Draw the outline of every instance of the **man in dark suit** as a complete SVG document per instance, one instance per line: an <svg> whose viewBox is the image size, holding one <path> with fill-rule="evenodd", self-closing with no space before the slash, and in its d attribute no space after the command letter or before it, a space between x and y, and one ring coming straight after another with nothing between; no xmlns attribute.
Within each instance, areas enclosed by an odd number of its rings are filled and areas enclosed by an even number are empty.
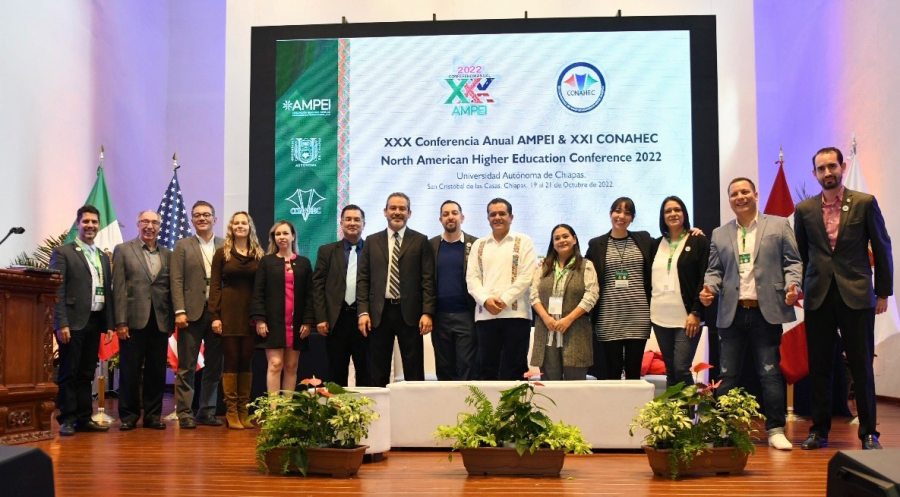
<svg viewBox="0 0 900 497"><path fill-rule="evenodd" d="M178 364L175 380L176 411L180 428L194 429L197 423L209 426L221 426L222 422L215 416L218 397L218 387L223 367L222 337L211 329L211 316L207 308L212 262L215 251L224 244L224 239L214 235L213 230L216 219L214 207L209 203L200 199L192 206L192 223L197 236L183 238L176 243L171 258L170 285L175 318L175 326L179 329L177 342ZM204 364L197 419L195 423L192 410L195 388L195 374L201 343L204 343Z"/></svg>
<svg viewBox="0 0 900 497"><path fill-rule="evenodd" d="M437 376L438 380L470 380L477 379L475 366L476 348L474 329L474 299L468 294L466 282L466 269L470 250L477 238L463 232L461 227L465 217L459 204L452 200L447 200L441 205L439 219L444 229L442 234L429 240L435 259L435 278L436 312L434 316L434 331L431 336L434 350Z"/></svg>
<svg viewBox="0 0 900 497"><path fill-rule="evenodd" d="M826 446L831 423L831 376L838 328L854 383L859 419L858 433L863 449L881 449L876 426L876 405L873 367L875 315L887 311L887 298L893 294L893 268L891 242L877 201L873 196L845 188L842 183L845 164L840 149L829 147L819 150L813 157L813 173L822 188L822 193L798 203L795 213L795 232L804 266L804 303L810 376L812 384L812 424L808 438L800 445L804 449L816 449ZM874 262L874 288L869 253L870 246Z"/></svg>
<svg viewBox="0 0 900 497"><path fill-rule="evenodd" d="M782 450L791 450L792 444L783 433L786 420L785 382L781 373L779 348L782 334L782 324L796 320L793 305L798 298L802 267L794 235L786 218L758 213L758 193L753 182L746 178L736 178L730 182L728 189L729 202L737 218L712 231L709 263L700 297L702 303L707 307L718 294L717 326L719 330L721 385L718 392L722 395L737 386L745 355L750 352L760 381L769 446Z"/></svg>
<svg viewBox="0 0 900 497"><path fill-rule="evenodd" d="M91 420L92 408L92 383L98 359L99 336L105 332L111 340L112 335L110 329L113 323L110 261L108 255L94 245L94 240L99 230L99 211L93 205L86 205L77 210L76 222L78 233L76 240L53 249L49 267L60 272L63 281L57 292L57 300L54 310L54 327L59 348L59 366L57 374L60 435L71 436L77 431L107 431L108 427L100 425Z"/></svg>
<svg viewBox="0 0 900 497"><path fill-rule="evenodd" d="M399 344L405 381L424 381L423 335L432 332L432 317L435 311L434 282L434 257L426 236L406 227L407 221L411 214L410 201L406 194L397 192L389 195L384 212L388 225L387 229L367 237L359 262L357 279L358 329L365 336L369 337L370 373L373 386L383 387L390 382L390 369L395 336Z"/></svg>
<svg viewBox="0 0 900 497"><path fill-rule="evenodd" d="M137 224L139 237L116 246L113 257L113 280L116 330L120 343L120 391L119 402L120 432L134 429L143 407L143 427L161 430L166 428L161 418L168 338L174 326L170 301L169 280L170 251L156 243L160 227L160 218L156 212L148 210L140 213Z"/></svg>
<svg viewBox="0 0 900 497"><path fill-rule="evenodd" d="M365 213L359 206L351 204L342 208L340 222L343 240L323 245L318 249L315 273L313 277L313 300L316 319L316 329L319 334L326 337L326 345L329 363L330 380L345 387L348 383L349 363L352 357L355 373L356 386L368 386L370 382L368 370L367 340L358 330L356 287L359 255L364 245L362 234L365 224Z"/></svg>

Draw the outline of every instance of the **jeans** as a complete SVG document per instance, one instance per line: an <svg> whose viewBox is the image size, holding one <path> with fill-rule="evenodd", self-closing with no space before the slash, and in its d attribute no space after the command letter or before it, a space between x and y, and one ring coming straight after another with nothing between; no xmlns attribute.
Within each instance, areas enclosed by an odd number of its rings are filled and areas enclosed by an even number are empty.
<svg viewBox="0 0 900 497"><path fill-rule="evenodd" d="M476 372L474 367L476 350L473 313L469 311L446 313L439 312L434 315L434 325L431 337L434 350L437 376L439 380L455 380L459 381L474 380Z"/></svg>
<svg viewBox="0 0 900 497"><path fill-rule="evenodd" d="M717 393L724 394L736 386L742 369L745 352L749 350L761 385L762 395L762 410L766 417L765 426L767 430L784 427L786 419L786 385L780 369L780 346L782 331L782 324L771 324L766 322L759 309L746 309L739 306L731 326L719 329L721 371L720 378L722 382Z"/></svg>
<svg viewBox="0 0 900 497"><path fill-rule="evenodd" d="M653 329L666 366L667 388L682 381L686 386L692 385L694 381L691 370L692 363L701 335L700 331L693 337L687 337L684 328L672 328L662 327L654 324Z"/></svg>

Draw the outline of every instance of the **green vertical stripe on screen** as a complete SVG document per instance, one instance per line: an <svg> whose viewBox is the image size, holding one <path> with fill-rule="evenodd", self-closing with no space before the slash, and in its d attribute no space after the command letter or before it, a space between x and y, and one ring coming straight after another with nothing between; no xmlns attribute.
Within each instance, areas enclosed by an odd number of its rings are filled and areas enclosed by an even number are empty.
<svg viewBox="0 0 900 497"><path fill-rule="evenodd" d="M316 249L322 244L334 241L334 213L337 208L337 190L338 40L298 40L278 41L276 52L275 184L275 219L289 219L297 228L300 253L315 262Z"/></svg>

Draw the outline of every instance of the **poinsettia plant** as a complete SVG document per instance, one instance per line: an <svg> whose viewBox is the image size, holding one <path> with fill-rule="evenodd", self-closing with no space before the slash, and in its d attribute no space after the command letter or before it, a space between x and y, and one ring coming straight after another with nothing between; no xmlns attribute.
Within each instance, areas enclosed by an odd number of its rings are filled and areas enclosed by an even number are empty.
<svg viewBox="0 0 900 497"><path fill-rule="evenodd" d="M323 384L320 379L314 377L300 381L303 388L297 391L287 391L273 392L257 399L250 405L256 408L252 417L261 427L256 442L257 461L261 470L266 470L265 454L273 449L286 448L289 456L283 460L284 467L282 472L286 472L288 464L293 463L305 474L308 463L305 449L315 447L354 448L367 436L370 424L378 418L378 414L374 411L372 399L346 389L334 383Z"/></svg>
<svg viewBox="0 0 900 497"><path fill-rule="evenodd" d="M756 432L754 425L756 420L763 419L756 397L739 388L734 388L726 394L715 396L715 390L720 386L721 380L708 385L696 382L691 385L680 383L674 385L645 405L631 423L630 434L634 436L636 428L647 429L643 444L658 449L671 449L669 465L673 477L677 476L679 461L688 466L695 456L712 447L734 447L743 454L754 453L753 437ZM705 363L699 363L692 368L695 378L701 372L712 367Z"/></svg>

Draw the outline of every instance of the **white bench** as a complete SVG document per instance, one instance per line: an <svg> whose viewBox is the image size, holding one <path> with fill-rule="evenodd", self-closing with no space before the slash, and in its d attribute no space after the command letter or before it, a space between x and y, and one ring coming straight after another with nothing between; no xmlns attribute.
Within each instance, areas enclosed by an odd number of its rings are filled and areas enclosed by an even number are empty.
<svg viewBox="0 0 900 497"><path fill-rule="evenodd" d="M546 381L536 389L554 400L555 406L544 398L536 397L538 404L546 408L549 416L555 421L561 421L578 426L589 443L596 449L639 449L642 436L629 437L629 424L639 408L654 397L654 385L643 380L629 380L607 381L588 380L584 381ZM458 412L473 412L465 403L470 382L452 381L441 382L427 381L423 382L402 382L389 384L390 402L391 446L396 447L449 447L450 441L436 441L433 435L437 425L455 424ZM512 381L471 382L482 389L494 403L499 399L499 392L518 384Z"/></svg>

